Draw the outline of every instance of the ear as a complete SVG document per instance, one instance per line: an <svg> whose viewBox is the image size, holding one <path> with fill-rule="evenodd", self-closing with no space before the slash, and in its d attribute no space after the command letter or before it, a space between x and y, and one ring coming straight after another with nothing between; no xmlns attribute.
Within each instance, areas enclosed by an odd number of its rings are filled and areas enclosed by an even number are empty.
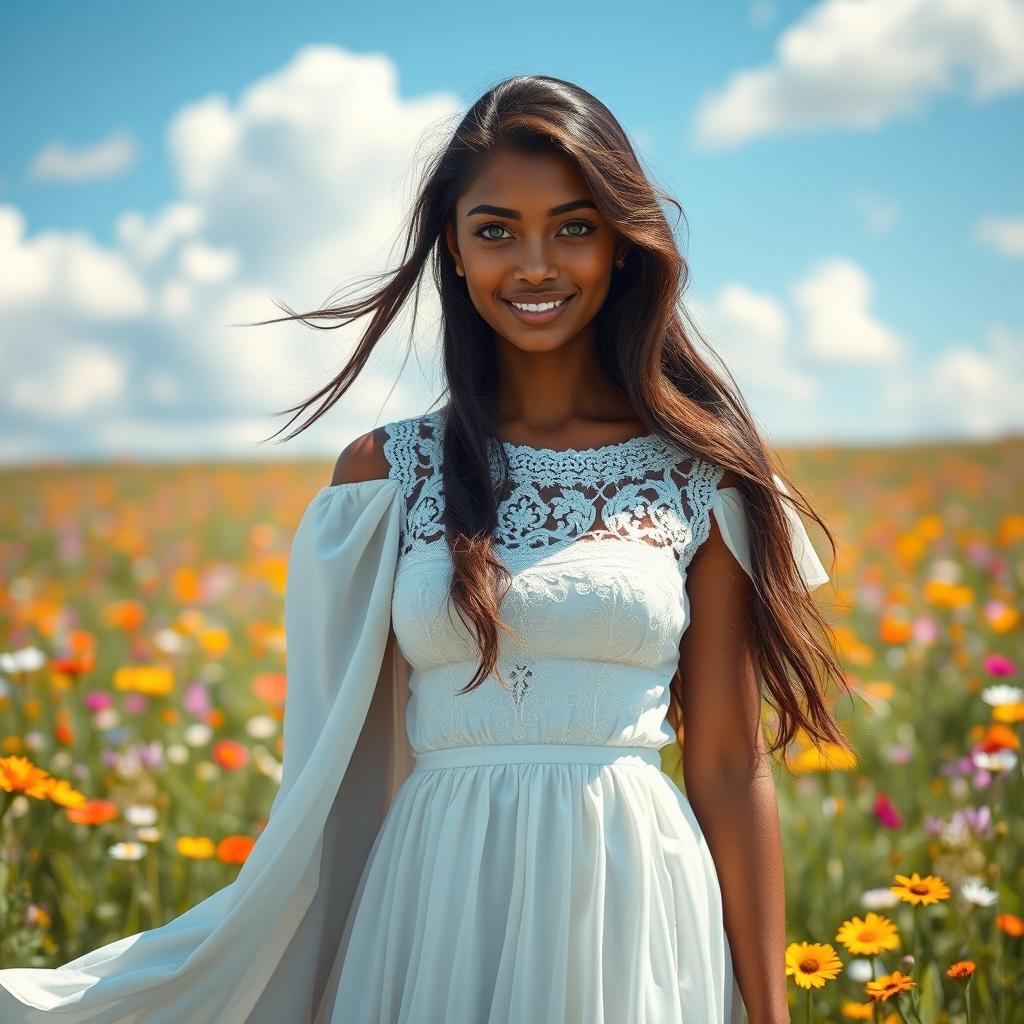
<svg viewBox="0 0 1024 1024"><path fill-rule="evenodd" d="M447 247L457 267L461 267L461 259L457 242L457 233L453 222L449 219L445 225L445 236Z"/></svg>

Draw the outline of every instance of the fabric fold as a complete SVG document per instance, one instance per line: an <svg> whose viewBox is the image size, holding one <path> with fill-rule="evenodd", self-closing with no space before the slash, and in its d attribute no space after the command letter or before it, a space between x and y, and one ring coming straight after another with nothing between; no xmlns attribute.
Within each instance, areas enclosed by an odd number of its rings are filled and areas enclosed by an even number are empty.
<svg viewBox="0 0 1024 1024"><path fill-rule="evenodd" d="M724 541L748 575L753 576L748 527L744 499L739 487L726 487L717 490L712 503L712 511ZM788 522L792 548L798 569L807 589L812 590L829 581L829 577L813 546L805 527L799 515L788 501L783 501L782 506ZM773 478L779 490L784 494L789 493L780 477L773 473Z"/></svg>
<svg viewBox="0 0 1024 1024"><path fill-rule="evenodd" d="M398 647L391 621L393 587L400 542L402 495L397 480L381 479L323 487L308 504L295 533L290 554L285 599L288 686L285 705L282 779L264 828L234 880L165 925L117 940L55 968L0 969L0 1020L5 1024L266 1024L311 1022L329 990L342 930L370 849L398 789L415 764L404 726L410 668Z"/></svg>

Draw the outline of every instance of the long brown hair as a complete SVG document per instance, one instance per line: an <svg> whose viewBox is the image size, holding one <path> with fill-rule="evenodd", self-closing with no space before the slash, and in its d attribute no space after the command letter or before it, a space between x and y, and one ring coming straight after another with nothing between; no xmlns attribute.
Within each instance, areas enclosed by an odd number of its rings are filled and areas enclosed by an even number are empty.
<svg viewBox="0 0 1024 1024"><path fill-rule="evenodd" d="M329 320L337 328L372 313L369 324L341 373L308 399L278 414L295 413L280 433L313 404L320 403L310 418L284 440L295 436L322 416L353 384L383 334L412 294L415 320L420 280L428 261L441 299L444 367L448 397L442 453L445 531L454 565L449 594L461 617L473 624L481 652L481 663L462 693L480 685L497 668L499 628L512 633L497 613L512 577L492 549L508 466L495 422L498 364L492 329L477 312L445 244L445 225L453 218L458 198L497 149L530 153L556 150L574 160L603 216L631 243L627 264L613 276L610 292L596 319L597 356L650 431L736 473L748 513L755 601L753 639L760 690L778 718L770 753L785 749L800 729L811 740L848 746L815 676L816 665L845 688L847 682L833 652L831 631L799 576L792 553L787 521L772 474L779 471L730 372L698 333L682 302L689 271L660 203L663 199L685 217L680 203L649 181L621 125L603 103L576 84L544 75L522 75L498 82L471 106L446 144L431 158L405 227L405 247L400 265L375 277L380 286L364 298L298 315L279 303L290 315L256 323ZM677 672L672 679L669 722L680 736L682 683ZM821 525L835 554L833 534L787 479L794 507ZM497 485L492 479L489 452L496 447L506 471ZM719 373L699 354L693 338L722 366Z"/></svg>

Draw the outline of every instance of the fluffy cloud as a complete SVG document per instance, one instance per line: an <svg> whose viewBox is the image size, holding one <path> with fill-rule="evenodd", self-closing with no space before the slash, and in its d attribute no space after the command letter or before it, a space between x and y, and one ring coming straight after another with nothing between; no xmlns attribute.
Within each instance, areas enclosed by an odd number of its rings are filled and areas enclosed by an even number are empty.
<svg viewBox="0 0 1024 1024"><path fill-rule="evenodd" d="M804 349L817 363L838 366L888 366L900 361L906 355L907 345L899 334L872 314L870 307L873 286L866 272L850 260L832 259L823 262L793 288L793 299L802 316Z"/></svg>
<svg viewBox="0 0 1024 1024"><path fill-rule="evenodd" d="M166 144L179 194L151 214L129 209L117 217L109 247L80 231L43 231L30 235L18 208L0 205L0 429L7 440L0 455L8 461L43 451L96 456L116 452L189 454L254 446L286 422L271 415L312 393L337 372L367 321L323 332L295 323L250 327L236 325L283 315L273 298L302 313L321 306L339 286L394 265L386 243L397 240L418 168L418 144L429 146L459 113L459 98L441 93L407 99L399 96L395 66L383 55L356 55L329 44L302 48L288 65L249 86L236 100L220 95L204 97L178 111L167 127ZM341 404L286 450L332 451L362 430L420 409L427 401L402 380L394 389L409 331L403 321ZM114 167L110 144L73 155L51 147L35 161L52 178L89 177L88 167ZM432 325L431 297L425 294L419 324Z"/></svg>
<svg viewBox="0 0 1024 1024"><path fill-rule="evenodd" d="M1024 86L1024 7L1013 0L822 0L779 36L774 61L763 67L741 71L702 103L696 115L694 144L701 148L717 149L735 146L755 138L837 127L875 128L893 119L919 112L932 97L965 89L973 102L981 103Z"/></svg>

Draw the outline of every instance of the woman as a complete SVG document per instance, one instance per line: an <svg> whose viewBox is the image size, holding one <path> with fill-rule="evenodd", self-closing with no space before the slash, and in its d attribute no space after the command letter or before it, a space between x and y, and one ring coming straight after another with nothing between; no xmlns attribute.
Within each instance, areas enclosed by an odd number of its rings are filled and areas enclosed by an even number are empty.
<svg viewBox="0 0 1024 1024"><path fill-rule="evenodd" d="M446 406L363 434L340 455L332 481L311 498L294 537L285 606L289 678L282 782L265 828L235 881L162 928L123 939L53 970L0 970L0 1020L122 1022L581 1024L726 1024L786 1022L783 872L770 759L801 729L814 740L844 743L813 674L816 661L844 686L810 590L828 579L741 396L697 354L679 304L687 269L653 190L619 124L603 104L576 85L541 75L500 82L473 105L431 167L412 214L404 261L368 299L287 319L374 317L343 372L292 413L324 400L303 430L344 394L430 263L442 303ZM686 796L661 769L663 750L681 749ZM759 726L762 698L772 704L778 728L769 748Z"/></svg>

